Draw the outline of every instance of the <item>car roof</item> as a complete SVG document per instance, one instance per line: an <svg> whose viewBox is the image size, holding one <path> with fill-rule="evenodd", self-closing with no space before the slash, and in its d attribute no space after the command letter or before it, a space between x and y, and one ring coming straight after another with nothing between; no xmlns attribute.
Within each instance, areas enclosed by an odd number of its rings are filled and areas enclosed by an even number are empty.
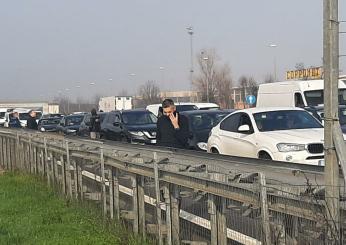
<svg viewBox="0 0 346 245"><path fill-rule="evenodd" d="M293 110L300 111L304 111L304 109L295 107L259 107L244 109L237 111L238 112L258 113L264 112L277 111Z"/></svg>
<svg viewBox="0 0 346 245"><path fill-rule="evenodd" d="M185 115L203 114L208 114L225 113L231 113L235 111L235 109L227 109L223 110L196 110L186 111L180 112L180 114Z"/></svg>
<svg viewBox="0 0 346 245"><path fill-rule="evenodd" d="M115 112L122 113L126 112L127 113L144 112L152 113L150 111L143 108L138 109L124 110L118 110L110 111L114 113Z"/></svg>

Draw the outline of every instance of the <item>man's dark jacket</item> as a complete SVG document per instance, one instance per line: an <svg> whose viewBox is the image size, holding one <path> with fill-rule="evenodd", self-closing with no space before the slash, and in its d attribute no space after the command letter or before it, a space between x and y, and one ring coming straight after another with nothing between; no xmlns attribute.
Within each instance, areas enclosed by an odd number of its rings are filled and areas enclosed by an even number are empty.
<svg viewBox="0 0 346 245"><path fill-rule="evenodd" d="M178 119L179 129L175 129L169 117L164 115L159 117L157 123L157 145L166 147L181 148L185 148L187 145L187 143L189 135L189 131L188 120L185 116L181 115L178 114Z"/></svg>
<svg viewBox="0 0 346 245"><path fill-rule="evenodd" d="M101 130L101 125L100 127L101 122L100 117L99 115L92 115L90 119L90 132L100 132Z"/></svg>
<svg viewBox="0 0 346 245"><path fill-rule="evenodd" d="M38 125L35 118L30 116L29 116L27 120L27 128L30 129L34 130L38 130Z"/></svg>

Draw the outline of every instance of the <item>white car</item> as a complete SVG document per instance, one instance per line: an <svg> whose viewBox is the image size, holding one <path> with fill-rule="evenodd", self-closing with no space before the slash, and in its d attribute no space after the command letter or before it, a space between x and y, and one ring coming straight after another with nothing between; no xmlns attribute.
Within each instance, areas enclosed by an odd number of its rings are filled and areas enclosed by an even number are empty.
<svg viewBox="0 0 346 245"><path fill-rule="evenodd" d="M217 126L212 129L208 142L207 148L208 152L236 156L291 162L314 165L324 165L324 149L323 145L324 131L322 124L314 117L304 110L297 108L286 107L282 108L254 108L237 111L224 118Z"/></svg>

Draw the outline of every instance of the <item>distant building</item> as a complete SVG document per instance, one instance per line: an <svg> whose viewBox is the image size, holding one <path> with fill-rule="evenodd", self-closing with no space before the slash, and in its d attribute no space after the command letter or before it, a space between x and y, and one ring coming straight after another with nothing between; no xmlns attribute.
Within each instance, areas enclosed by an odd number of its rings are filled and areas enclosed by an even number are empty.
<svg viewBox="0 0 346 245"><path fill-rule="evenodd" d="M132 109L132 97L130 96L111 96L107 97L101 97L99 101L99 110L101 110L105 112L109 112L115 110L127 110Z"/></svg>
<svg viewBox="0 0 346 245"><path fill-rule="evenodd" d="M160 91L160 96L162 99L169 98L176 102L198 102L200 97L198 92L196 91L162 91L161 93Z"/></svg>
<svg viewBox="0 0 346 245"><path fill-rule="evenodd" d="M24 101L22 102L0 102L0 108L6 108L13 109L17 108L30 109L41 111L45 114L48 113L60 113L59 105L54 103L44 102L30 102Z"/></svg>

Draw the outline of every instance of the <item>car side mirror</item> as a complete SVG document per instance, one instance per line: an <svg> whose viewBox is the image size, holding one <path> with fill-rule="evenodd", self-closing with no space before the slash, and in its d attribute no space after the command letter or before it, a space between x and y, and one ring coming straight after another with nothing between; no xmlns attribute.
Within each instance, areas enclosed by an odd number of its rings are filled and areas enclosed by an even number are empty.
<svg viewBox="0 0 346 245"><path fill-rule="evenodd" d="M250 128L249 125L242 125L238 128L238 132L243 133L249 133L250 132Z"/></svg>

